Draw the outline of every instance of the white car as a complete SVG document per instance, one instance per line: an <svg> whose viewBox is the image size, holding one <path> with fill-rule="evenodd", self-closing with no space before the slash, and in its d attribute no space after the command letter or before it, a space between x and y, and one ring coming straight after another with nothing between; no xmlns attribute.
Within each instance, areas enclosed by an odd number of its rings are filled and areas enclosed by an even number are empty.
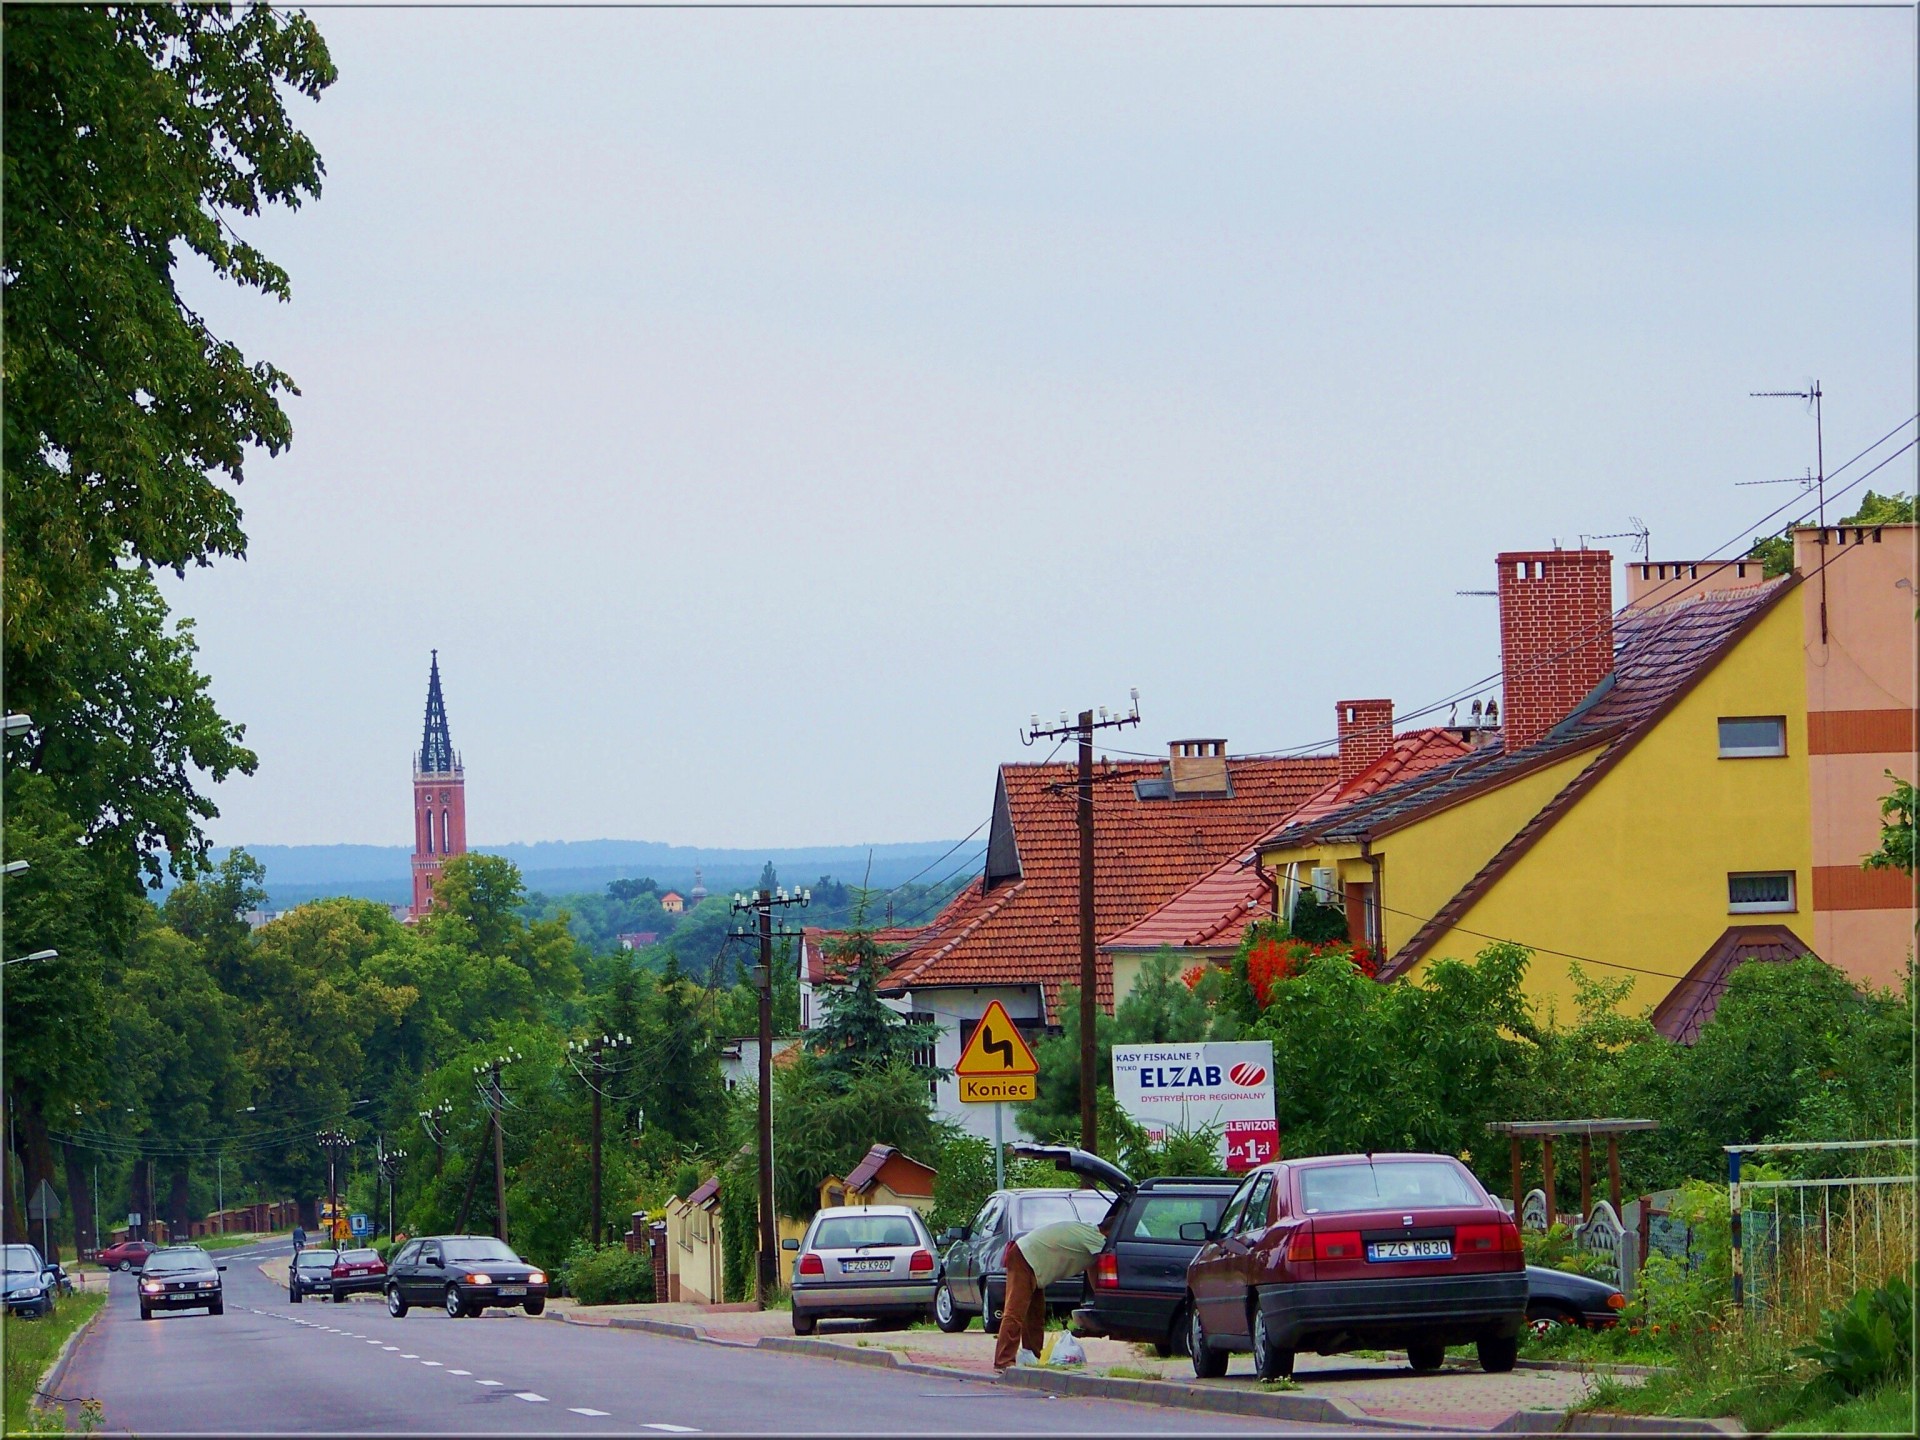
<svg viewBox="0 0 1920 1440"><path fill-rule="evenodd" d="M822 1318L860 1318L904 1325L929 1317L935 1295L937 1267L932 1239L917 1211L904 1206L827 1207L816 1214L803 1239L783 1241L783 1248L797 1251L792 1279L792 1315L795 1334L811 1335Z"/></svg>

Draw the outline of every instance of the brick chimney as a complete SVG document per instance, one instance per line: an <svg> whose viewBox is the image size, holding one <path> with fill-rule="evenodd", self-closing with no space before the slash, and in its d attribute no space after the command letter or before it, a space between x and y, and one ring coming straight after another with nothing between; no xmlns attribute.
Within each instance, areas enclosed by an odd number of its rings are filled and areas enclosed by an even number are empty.
<svg viewBox="0 0 1920 1440"><path fill-rule="evenodd" d="M1503 678L1503 745L1509 754L1532 744L1567 716L1613 668L1611 556L1608 551L1584 549L1501 553L1497 559Z"/></svg>
<svg viewBox="0 0 1920 1440"><path fill-rule="evenodd" d="M1357 777L1387 753L1393 741L1393 702L1389 699L1362 699L1337 701L1336 711L1339 758L1338 779L1344 785Z"/></svg>
<svg viewBox="0 0 1920 1440"><path fill-rule="evenodd" d="M1173 794L1177 796L1198 795L1218 796L1229 793L1226 741L1221 739L1171 741L1168 776Z"/></svg>

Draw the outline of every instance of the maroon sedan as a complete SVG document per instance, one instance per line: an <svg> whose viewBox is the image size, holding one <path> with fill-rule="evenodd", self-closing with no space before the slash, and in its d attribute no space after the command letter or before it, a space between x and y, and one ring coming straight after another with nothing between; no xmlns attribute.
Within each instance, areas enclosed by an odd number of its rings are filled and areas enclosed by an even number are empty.
<svg viewBox="0 0 1920 1440"><path fill-rule="evenodd" d="M1204 1241L1188 1267L1187 1337L1196 1374L1206 1379L1225 1374L1230 1351L1251 1351L1261 1378L1289 1376L1298 1350L1330 1354L1363 1347L1404 1348L1414 1371L1438 1370L1447 1346L1474 1343L1486 1372L1512 1370L1525 1320L1528 1284L1518 1229L1460 1161L1447 1155L1377 1154L1317 1157L1276 1162L1250 1172L1214 1227L1191 1223L1181 1229Z"/></svg>
<svg viewBox="0 0 1920 1440"><path fill-rule="evenodd" d="M101 1251L96 1258L106 1268L127 1271L142 1269L148 1257L157 1247L143 1240L131 1239L114 1244Z"/></svg>

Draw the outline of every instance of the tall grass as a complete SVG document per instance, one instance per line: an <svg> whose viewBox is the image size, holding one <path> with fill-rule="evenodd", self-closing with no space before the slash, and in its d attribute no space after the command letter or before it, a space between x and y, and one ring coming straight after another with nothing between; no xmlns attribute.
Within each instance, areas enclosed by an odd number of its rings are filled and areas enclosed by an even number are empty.
<svg viewBox="0 0 1920 1440"><path fill-rule="evenodd" d="M51 1316L32 1320L9 1316L0 1319L0 1350L4 1350L4 1433L14 1435L38 1429L62 1430L56 1411L36 1416L31 1408L37 1389L66 1339L107 1302L105 1292L80 1293L60 1301ZM81 1417L84 1428L89 1417L97 1424L97 1415Z"/></svg>

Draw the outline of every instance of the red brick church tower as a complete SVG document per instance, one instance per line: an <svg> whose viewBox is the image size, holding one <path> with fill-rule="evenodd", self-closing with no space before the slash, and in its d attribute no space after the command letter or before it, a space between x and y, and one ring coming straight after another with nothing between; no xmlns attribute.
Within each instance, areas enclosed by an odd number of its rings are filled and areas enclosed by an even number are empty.
<svg viewBox="0 0 1920 1440"><path fill-rule="evenodd" d="M452 749L435 650L431 664L422 745L413 760L415 846L412 861L412 900L408 918L417 918L426 913L433 903L433 890L445 857L467 853L464 806L464 777L459 755Z"/></svg>

